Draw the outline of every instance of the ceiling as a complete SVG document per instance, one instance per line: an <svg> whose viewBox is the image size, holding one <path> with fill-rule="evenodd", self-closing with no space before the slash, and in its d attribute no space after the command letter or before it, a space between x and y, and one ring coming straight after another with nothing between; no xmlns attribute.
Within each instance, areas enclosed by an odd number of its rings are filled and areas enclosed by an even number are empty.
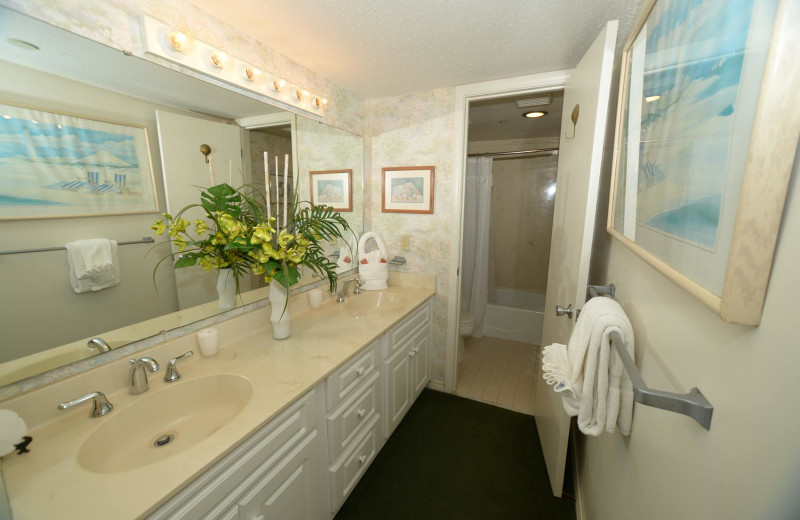
<svg viewBox="0 0 800 520"><path fill-rule="evenodd" d="M311 0L241 0L232 3L214 0L188 0L196 6L364 99L374 98L575 67L607 20L620 20L620 43L628 32L641 0L506 0L499 2L488 0L362 0L346 2Z"/></svg>
<svg viewBox="0 0 800 520"><path fill-rule="evenodd" d="M517 106L517 100L525 100L533 98L547 98L547 93L539 93L516 97L507 97L471 102L469 108L469 133L468 137L470 142L481 141L520 139L559 138L563 105L563 91L556 91L549 93L551 103L521 108ZM530 119L521 116L528 111L544 111L548 113L544 117Z"/></svg>

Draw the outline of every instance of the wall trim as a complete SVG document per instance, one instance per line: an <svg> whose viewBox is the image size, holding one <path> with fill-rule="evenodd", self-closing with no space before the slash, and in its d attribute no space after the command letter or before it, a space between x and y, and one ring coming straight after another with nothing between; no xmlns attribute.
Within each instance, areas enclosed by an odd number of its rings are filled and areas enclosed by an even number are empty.
<svg viewBox="0 0 800 520"><path fill-rule="evenodd" d="M460 279L461 249L463 229L462 224L464 196L464 180L466 165L468 119L468 108L471 101L526 94L551 90L562 89L572 70L570 69L470 84L459 86L455 88L453 184L451 243L449 269L447 328L445 355L445 372L444 391L451 393L455 391L457 380L457 354L458 326L460 303Z"/></svg>
<svg viewBox="0 0 800 520"><path fill-rule="evenodd" d="M430 380L427 385L427 388L438 391L443 392L445 391L445 386L443 381L439 380Z"/></svg>

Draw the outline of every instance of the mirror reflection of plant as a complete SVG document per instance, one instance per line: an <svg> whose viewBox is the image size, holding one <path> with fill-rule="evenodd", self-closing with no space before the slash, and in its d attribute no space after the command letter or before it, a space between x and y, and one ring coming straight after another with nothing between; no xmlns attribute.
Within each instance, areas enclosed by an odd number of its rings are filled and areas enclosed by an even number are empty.
<svg viewBox="0 0 800 520"><path fill-rule="evenodd" d="M207 271L214 269L231 269L239 292L239 278L248 272L263 276L266 283L274 279L287 289L301 278L299 266L304 265L318 275L327 277L331 292L335 292L337 285L336 264L326 256L322 244L344 238L344 231L352 232L346 220L331 207L306 205L300 209L296 194L286 229L276 230L276 216L267 215L264 194L249 185L236 189L226 184L221 184L201 191L199 204L190 204L173 216L165 213L164 218L155 222L151 228L159 235L168 232L171 240L183 254L175 263L175 269L199 265ZM197 207L204 209L208 223L197 218L192 225L183 217L186 211ZM190 225L196 237L190 234Z"/></svg>

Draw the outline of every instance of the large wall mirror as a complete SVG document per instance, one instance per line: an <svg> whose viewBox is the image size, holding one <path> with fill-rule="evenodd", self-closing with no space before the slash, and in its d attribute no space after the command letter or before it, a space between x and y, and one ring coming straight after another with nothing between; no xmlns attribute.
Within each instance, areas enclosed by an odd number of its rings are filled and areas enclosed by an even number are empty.
<svg viewBox="0 0 800 520"><path fill-rule="evenodd" d="M22 121L15 129L0 130L0 277L3 289L0 329L3 333L0 355L0 395L6 396L71 373L58 367L87 367L115 357L86 345L89 340L100 336L113 350L227 311L219 307L215 272L196 267L175 270L170 257L155 269L161 259L177 253L163 236L158 236L149 228L160 212L173 211L198 200L199 188L211 185L211 164L215 166L216 180L238 185L248 184L264 190L264 151L269 157L272 182L283 182L284 161L289 161L289 181L301 200L311 200L311 172L349 172L351 207L343 213L357 236L363 231L363 141L360 136L280 109L256 99L124 53L1 7L0 115ZM101 211L79 217L62 210L64 189L88 197L93 190L126 187L125 170L133 159L109 147L87 152L83 141L91 141L109 128L130 128L146 136L137 149L139 166L152 170L152 188L159 210ZM97 237L132 243L117 246L120 284L107 289L77 293L70 282L65 243ZM268 287L257 276L243 281L238 306L268 297ZM56 130L63 121L86 121L86 129L65 134ZM211 162L200 152L201 143L211 147ZM58 174L70 178L57 178L47 166L58 163ZM319 281L308 275L302 277L301 284ZM51 114L43 121L35 121L37 114ZM348 245L331 244L331 253ZM155 238L155 243L142 243L142 238ZM55 192L38 199L45 189ZM279 157L277 176L273 157Z"/></svg>

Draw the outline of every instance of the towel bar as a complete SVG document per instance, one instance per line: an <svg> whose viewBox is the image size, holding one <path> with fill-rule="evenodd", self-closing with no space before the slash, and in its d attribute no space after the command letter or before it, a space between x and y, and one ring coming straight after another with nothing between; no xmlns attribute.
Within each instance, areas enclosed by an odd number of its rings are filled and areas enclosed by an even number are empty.
<svg viewBox="0 0 800 520"><path fill-rule="evenodd" d="M38 252L54 251L61 250L67 250L62 246L60 247L39 248L33 249L26 249L20 250L4 251L0 252L0 255L18 254ZM148 243L153 243L156 241L151 237L143 237L141 240L131 241L118 242L118 245L128 245Z"/></svg>
<svg viewBox="0 0 800 520"><path fill-rule="evenodd" d="M696 386L687 393L683 394L650 389L645 382L628 352L623 339L618 332L612 332L610 338L633 384L635 401L641 404L686 415L694 419L706 430L710 430L713 407ZM607 295L613 298L615 294L615 287L613 283L608 286L599 286L591 285L587 287L588 298Z"/></svg>

